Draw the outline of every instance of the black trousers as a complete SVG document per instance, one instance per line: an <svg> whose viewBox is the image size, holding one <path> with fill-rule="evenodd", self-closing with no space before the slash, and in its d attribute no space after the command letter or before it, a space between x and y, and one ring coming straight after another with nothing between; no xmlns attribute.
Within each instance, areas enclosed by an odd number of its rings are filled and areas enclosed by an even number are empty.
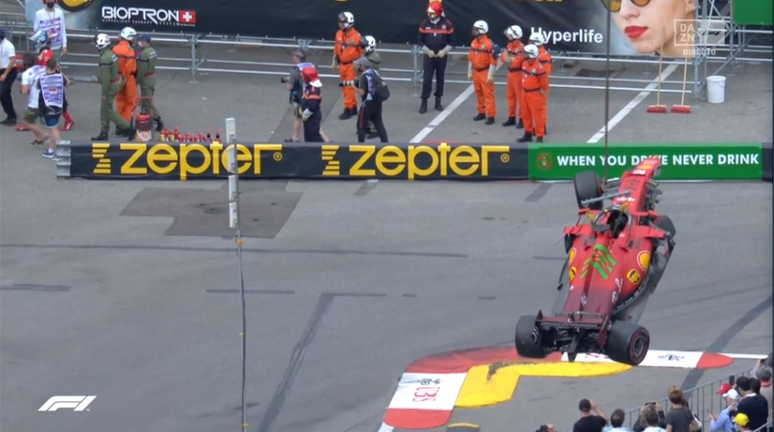
<svg viewBox="0 0 774 432"><path fill-rule="evenodd" d="M369 129L369 123L373 123L382 143L388 143L388 136L382 118L382 104L371 101L367 101L362 103L361 102L357 125L357 130L358 142L361 143L365 142L365 137Z"/></svg>
<svg viewBox="0 0 774 432"><path fill-rule="evenodd" d="M319 111L318 111L310 117L310 118L303 122L304 142L325 142L320 133L321 123L321 115Z"/></svg>
<svg viewBox="0 0 774 432"><path fill-rule="evenodd" d="M423 64L423 84L421 96L422 99L427 99L431 96L433 75L435 75L436 83L436 88L435 97L440 99L443 95L444 89L445 73L448 56L441 58L430 58L425 54Z"/></svg>
<svg viewBox="0 0 774 432"><path fill-rule="evenodd" d="M4 111L9 119L17 119L17 115L14 109L11 91L11 89L17 77L17 71L14 67L7 77L5 81L0 82L0 102ZM5 69L0 69L0 75L5 74Z"/></svg>

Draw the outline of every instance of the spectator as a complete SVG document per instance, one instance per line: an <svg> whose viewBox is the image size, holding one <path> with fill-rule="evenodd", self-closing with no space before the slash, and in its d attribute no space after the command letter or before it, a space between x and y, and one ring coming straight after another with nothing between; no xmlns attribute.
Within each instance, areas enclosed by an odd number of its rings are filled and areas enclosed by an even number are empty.
<svg viewBox="0 0 774 432"><path fill-rule="evenodd" d="M756 365L751 372L751 376L755 377L758 371L762 368L766 367L774 370L773 357L774 353L770 353L767 358L763 359L759 359Z"/></svg>
<svg viewBox="0 0 774 432"><path fill-rule="evenodd" d="M722 410L718 416L716 416L710 413L709 415L711 420L710 427L710 432L734 432L734 428L733 417L735 413L736 405L741 398L738 392L733 389L731 389L721 396L726 400L727 407Z"/></svg>
<svg viewBox="0 0 774 432"><path fill-rule="evenodd" d="M0 103L7 117L0 124L11 126L16 125L17 119L17 114L14 108L11 91L13 85L17 78L16 57L16 53L15 48L11 41L6 37L6 31L0 28Z"/></svg>
<svg viewBox="0 0 774 432"><path fill-rule="evenodd" d="M699 425L689 408L687 402L681 389L677 386L673 386L668 391L668 397L671 404L671 409L666 415L666 432L693 432L699 429Z"/></svg>
<svg viewBox="0 0 774 432"><path fill-rule="evenodd" d="M734 420L736 427L737 432L746 432L752 430L750 426L750 419L746 414L738 413Z"/></svg>
<svg viewBox="0 0 774 432"><path fill-rule="evenodd" d="M657 425L660 429L665 430L666 426L666 417L664 412L660 405L656 402L652 402L644 405L640 412L640 416L637 421L633 428L633 432L643 432L651 426L647 421L646 416L647 412L651 410L656 414L657 420Z"/></svg>
<svg viewBox="0 0 774 432"><path fill-rule="evenodd" d="M645 406L641 412L641 417L647 426L642 432L667 432L662 425L664 413L657 404L649 404Z"/></svg>
<svg viewBox="0 0 774 432"><path fill-rule="evenodd" d="M609 420L610 426L604 428L603 431L606 432L632 432L631 429L623 425L625 418L625 412L621 409L616 409L611 415Z"/></svg>
<svg viewBox="0 0 774 432"><path fill-rule="evenodd" d="M754 378L752 379L743 376L738 378L736 381L739 393L743 396L737 407L737 415L744 414L748 420L747 426L752 430L756 430L766 424L768 416L768 401L762 396L754 392L753 385L759 389L760 381Z"/></svg>
<svg viewBox="0 0 774 432"><path fill-rule="evenodd" d="M768 411L770 416L772 413L772 392L771 379L773 374L772 372L772 368L768 367L763 367L757 371L756 376L757 379L760 380L761 385L761 389L758 393L766 399L768 403Z"/></svg>
<svg viewBox="0 0 774 432"><path fill-rule="evenodd" d="M581 418L574 423L573 432L601 432L608 422L606 416L602 413L594 402L584 398L579 403L579 409L581 413ZM592 410L597 415L591 415Z"/></svg>

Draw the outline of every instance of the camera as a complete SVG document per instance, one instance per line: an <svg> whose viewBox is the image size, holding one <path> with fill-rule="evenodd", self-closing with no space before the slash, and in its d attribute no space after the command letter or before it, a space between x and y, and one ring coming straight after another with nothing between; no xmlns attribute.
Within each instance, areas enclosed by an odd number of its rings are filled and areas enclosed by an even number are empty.
<svg viewBox="0 0 774 432"><path fill-rule="evenodd" d="M348 81L343 81L339 83L339 87L350 86L356 83L355 82L354 80L346 80Z"/></svg>
<svg viewBox="0 0 774 432"><path fill-rule="evenodd" d="M289 81L289 77L287 76L285 76L281 78L281 83L287 83Z"/></svg>
<svg viewBox="0 0 774 432"><path fill-rule="evenodd" d="M544 424L545 425L540 425L539 429L534 432L548 432L549 430L548 426Z"/></svg>

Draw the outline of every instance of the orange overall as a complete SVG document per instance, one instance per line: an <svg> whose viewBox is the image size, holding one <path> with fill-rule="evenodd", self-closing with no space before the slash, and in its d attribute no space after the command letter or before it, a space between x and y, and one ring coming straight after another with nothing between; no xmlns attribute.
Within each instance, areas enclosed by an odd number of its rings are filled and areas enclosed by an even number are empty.
<svg viewBox="0 0 774 432"><path fill-rule="evenodd" d="M343 81L356 80L358 76L353 63L362 56L361 35L353 27L346 30L338 30L336 34L334 54L338 60L340 79ZM343 86L342 90L344 97L344 108L348 110L353 110L357 108L357 102L355 89L350 86Z"/></svg>
<svg viewBox="0 0 774 432"><path fill-rule="evenodd" d="M508 114L508 118L521 118L520 109L519 111L522 88L522 75L521 70L524 59L523 52L524 45L519 39L508 43L506 50L502 53L501 58L506 65L508 70L508 74L506 92L507 101L509 109ZM507 62L506 55L510 56L510 62Z"/></svg>
<svg viewBox="0 0 774 432"><path fill-rule="evenodd" d="M523 72L522 87L522 99L521 110L524 127L526 133L542 138L545 133L545 118L544 114L545 100L540 90L547 92L549 83L547 72L538 59L525 59L522 68Z"/></svg>
<svg viewBox="0 0 774 432"><path fill-rule="evenodd" d="M545 48L541 45L539 48L538 60L542 65L547 74L549 82L549 86L545 92L544 99L543 120L544 124L547 124L547 102L550 91L550 78L552 71L552 57Z"/></svg>
<svg viewBox="0 0 774 432"><path fill-rule="evenodd" d="M473 39L469 52L469 60L472 66L472 77L477 99L477 109L479 114L485 114L493 119L496 115L495 84L488 82L489 71L490 67L496 67L498 60L494 52L494 44L485 34Z"/></svg>
<svg viewBox="0 0 774 432"><path fill-rule="evenodd" d="M116 96L116 107L119 115L127 121L131 123L131 117L137 93L137 86L135 76L137 70L136 59L136 54L129 41L125 40L121 40L113 49L114 54L118 57L118 71L126 80L124 85L119 91Z"/></svg>

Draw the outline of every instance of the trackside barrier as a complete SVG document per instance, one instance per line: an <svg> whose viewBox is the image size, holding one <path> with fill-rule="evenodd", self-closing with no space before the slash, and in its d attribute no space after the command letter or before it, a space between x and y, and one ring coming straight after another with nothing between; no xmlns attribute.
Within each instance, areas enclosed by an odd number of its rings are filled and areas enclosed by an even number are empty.
<svg viewBox="0 0 774 432"><path fill-rule="evenodd" d="M605 145L581 143L480 144L474 143L407 144L403 143L383 144L252 143L244 142L237 144L240 164L240 179L374 179L429 180L517 180L554 181L571 180L576 173L589 170L605 175ZM224 179L228 177L226 145L218 142L202 143L161 142L102 142L72 143L65 141L58 146L57 177L115 180L135 179L150 180ZM660 155L663 163L660 180L756 180L771 181L774 162L771 143L615 143L608 146L607 177L617 177L646 157Z"/></svg>
<svg viewBox="0 0 774 432"><path fill-rule="evenodd" d="M605 160L607 159L607 178L618 177L626 170L630 169L644 159L651 156L660 156L662 161L662 172L658 180L771 180L771 146L760 143L609 143L606 157L604 144L554 143L535 144L529 145L529 180L546 181L571 180L577 172L593 170L601 175L605 174Z"/></svg>
<svg viewBox="0 0 774 432"><path fill-rule="evenodd" d="M241 179L340 179L469 180L500 180L527 179L527 146L507 144L454 144L422 145L400 144L354 144L256 143L244 142L237 145ZM92 179L188 180L193 179L223 179L228 177L226 145L218 142L205 143L154 142L91 142L60 145L61 158L57 161L59 177L78 177Z"/></svg>

